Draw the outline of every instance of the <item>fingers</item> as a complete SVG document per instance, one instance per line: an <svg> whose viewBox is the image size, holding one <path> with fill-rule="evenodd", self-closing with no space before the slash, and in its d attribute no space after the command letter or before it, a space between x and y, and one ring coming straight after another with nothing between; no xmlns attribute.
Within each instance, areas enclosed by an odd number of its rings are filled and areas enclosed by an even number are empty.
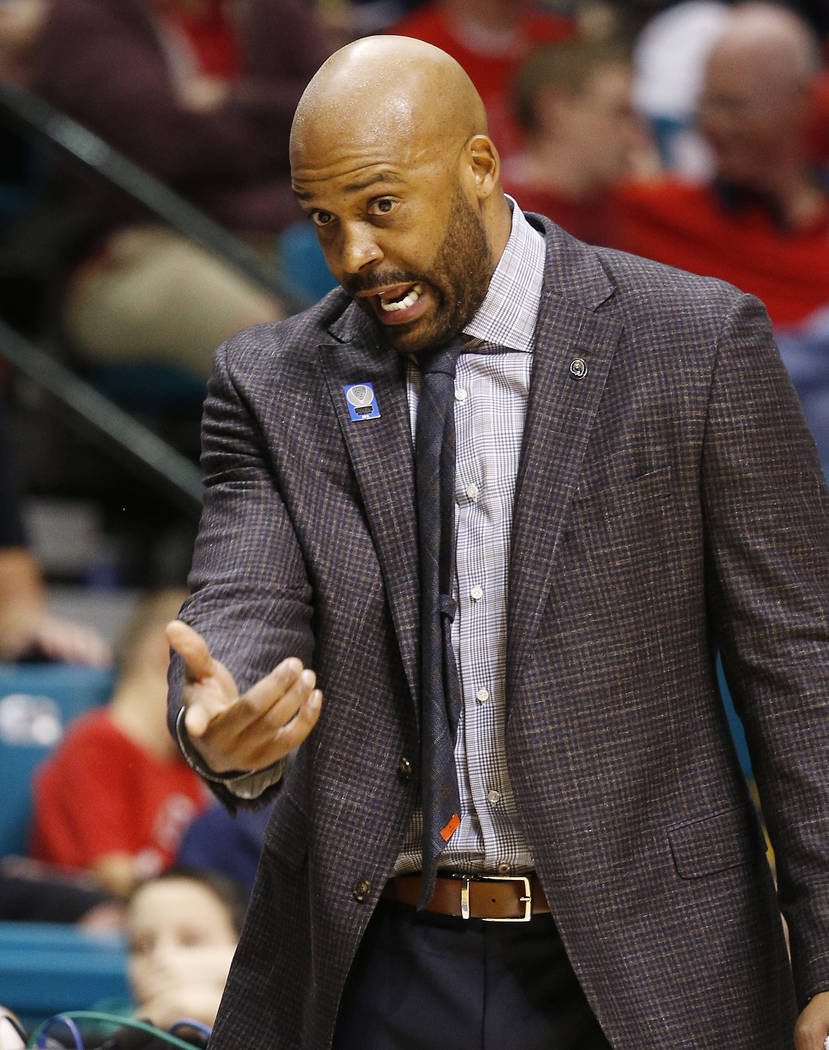
<svg viewBox="0 0 829 1050"><path fill-rule="evenodd" d="M256 750L252 756L255 768L264 768L284 757L300 746L316 725L321 711L323 697L321 690L313 689L298 710L295 717L281 728L277 732L271 740Z"/></svg>
<svg viewBox="0 0 829 1050"><path fill-rule="evenodd" d="M309 669L303 669L299 659L290 657L257 683L230 708L212 721L204 734L204 745L235 757L236 768L253 769L262 768L283 757L302 742L316 723L321 705L321 693L315 689L315 673Z"/></svg>
<svg viewBox="0 0 829 1050"><path fill-rule="evenodd" d="M213 661L206 642L192 627L180 620L173 620L166 627L167 638L170 645L184 660L187 677L192 681L197 681L211 674L213 669Z"/></svg>
<svg viewBox="0 0 829 1050"><path fill-rule="evenodd" d="M799 1016L795 1029L795 1044L796 1050L823 1050L829 1031L829 992L822 992L813 997Z"/></svg>
<svg viewBox="0 0 829 1050"><path fill-rule="evenodd" d="M35 630L35 642L49 658L70 662L80 663L95 667L104 667L111 663L112 656L110 648L94 629L78 624L47 615L42 620Z"/></svg>
<svg viewBox="0 0 829 1050"><path fill-rule="evenodd" d="M180 621L173 621L167 628L168 640L185 662L188 680L182 692L182 701L185 707L184 724L188 737L211 769L218 772L261 769L284 757L302 742L316 723L321 707L322 695L316 688L316 675L294 656L286 659L240 697L232 677L223 664L211 657L204 639L189 626Z"/></svg>
<svg viewBox="0 0 829 1050"><path fill-rule="evenodd" d="M167 625L166 632L169 644L181 657L184 663L187 682L182 692L182 702L186 709L184 719L185 730L194 742L203 737L211 721L231 706L239 695L234 680L223 664L212 658L206 642L198 632L182 621L174 620Z"/></svg>

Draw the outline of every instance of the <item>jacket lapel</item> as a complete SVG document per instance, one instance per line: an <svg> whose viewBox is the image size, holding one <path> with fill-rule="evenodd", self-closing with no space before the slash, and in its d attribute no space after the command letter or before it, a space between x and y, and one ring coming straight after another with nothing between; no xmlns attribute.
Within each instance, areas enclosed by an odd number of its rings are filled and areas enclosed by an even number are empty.
<svg viewBox="0 0 829 1050"><path fill-rule="evenodd" d="M413 699L418 695L417 651L418 639L418 575L414 463L406 389L406 369L404 360L394 349L382 344L373 325L356 306L350 306L330 330L332 338L319 347L320 362L361 495L369 529L379 561L406 677ZM358 383L372 384L380 418L352 419L343 387Z"/></svg>
<svg viewBox="0 0 829 1050"><path fill-rule="evenodd" d="M578 476L608 372L623 327L613 310L612 288L594 253L545 223L548 234L545 285L536 328L531 386L516 488L510 562L507 661L507 694L510 698L538 628L554 570L556 547Z"/></svg>

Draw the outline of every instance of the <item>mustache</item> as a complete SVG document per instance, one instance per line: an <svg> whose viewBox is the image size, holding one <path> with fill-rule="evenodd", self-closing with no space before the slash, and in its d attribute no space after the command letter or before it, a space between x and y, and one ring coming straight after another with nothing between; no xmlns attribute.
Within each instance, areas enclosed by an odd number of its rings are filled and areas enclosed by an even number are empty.
<svg viewBox="0 0 829 1050"><path fill-rule="evenodd" d="M409 271L395 270L384 271L363 275L355 275L341 281L341 285L348 294L353 296L360 292L370 292L377 288L392 286L390 285L424 282L425 278L421 275Z"/></svg>

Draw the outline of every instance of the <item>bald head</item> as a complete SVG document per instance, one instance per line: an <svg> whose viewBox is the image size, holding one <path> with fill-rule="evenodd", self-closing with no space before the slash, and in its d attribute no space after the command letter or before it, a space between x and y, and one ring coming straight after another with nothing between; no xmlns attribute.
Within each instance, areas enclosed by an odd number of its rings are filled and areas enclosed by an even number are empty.
<svg viewBox="0 0 829 1050"><path fill-rule="evenodd" d="M445 52L427 43L407 37L381 36L359 39L336 52L322 66L306 88L297 108L291 132L291 164L302 163L308 153L331 148L344 139L352 144L394 137L407 147L442 149L478 134L487 135L486 113L479 95L463 68Z"/></svg>
<svg viewBox="0 0 829 1050"><path fill-rule="evenodd" d="M329 268L349 294L378 322L387 342L408 355L441 345L462 330L484 299L490 279L508 239L513 218L500 185L498 152L488 136L484 105L467 75L450 56L429 44L406 37L383 36L360 39L335 53L318 71L301 98L292 127L290 147L292 184L300 205L313 222Z"/></svg>
<svg viewBox="0 0 829 1050"><path fill-rule="evenodd" d="M736 5L727 18L710 54L710 63L735 62L739 64L762 68L765 75L779 81L808 84L820 69L821 59L818 41L806 22L792 11L774 3L750 2Z"/></svg>
<svg viewBox="0 0 829 1050"><path fill-rule="evenodd" d="M810 114L811 88L820 64L818 44L807 23L789 10L772 3L739 3L728 15L707 59L699 107L699 125L714 150L719 174L728 180L777 194L782 183L804 166L804 130Z"/></svg>

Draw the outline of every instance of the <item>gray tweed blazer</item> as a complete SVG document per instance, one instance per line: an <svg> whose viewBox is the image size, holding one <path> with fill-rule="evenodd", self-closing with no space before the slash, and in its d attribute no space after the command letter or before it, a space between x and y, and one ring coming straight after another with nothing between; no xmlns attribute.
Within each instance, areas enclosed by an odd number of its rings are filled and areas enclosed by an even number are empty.
<svg viewBox="0 0 829 1050"><path fill-rule="evenodd" d="M508 625L508 762L527 840L575 971L614 1050L779 1050L790 1046L795 1007L829 984L829 516L822 472L760 303L724 284L581 243L535 215L547 236L546 271L514 515ZM289 653L314 666L326 697L320 721L280 784L248 917L212 1041L213 1050L323 1050L330 1045L340 995L355 951L400 847L419 786L400 758L417 759L417 584L413 465L403 366L366 317L337 290L302 315L242 332L218 350L203 419L205 505L192 571L193 595L183 612L245 689ZM717 692L713 656L719 646L745 728L778 867L778 895ZM381 417L352 422L343 387L372 382ZM173 661L170 717L178 712L181 670ZM779 909L789 921L793 974L787 960Z"/></svg>

